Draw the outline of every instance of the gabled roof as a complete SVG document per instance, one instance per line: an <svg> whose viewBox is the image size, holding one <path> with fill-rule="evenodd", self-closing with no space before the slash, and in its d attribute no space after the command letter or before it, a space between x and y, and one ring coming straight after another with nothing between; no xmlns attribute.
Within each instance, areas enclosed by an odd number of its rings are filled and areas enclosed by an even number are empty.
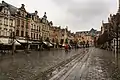
<svg viewBox="0 0 120 80"><path fill-rule="evenodd" d="M89 32L89 34L92 33L96 33L98 31L92 28Z"/></svg>
<svg viewBox="0 0 120 80"><path fill-rule="evenodd" d="M4 6L3 7L2 3L0 3L0 12Z"/></svg>
<svg viewBox="0 0 120 80"><path fill-rule="evenodd" d="M103 26L106 30L109 26L110 28L110 23L103 23Z"/></svg>
<svg viewBox="0 0 120 80"><path fill-rule="evenodd" d="M31 14L29 13L27 13L26 17L29 18L31 18Z"/></svg>
<svg viewBox="0 0 120 80"><path fill-rule="evenodd" d="M0 6L2 6L2 3L0 3Z"/></svg>
<svg viewBox="0 0 120 80"><path fill-rule="evenodd" d="M10 11L11 15L13 15L17 12L18 8L5 2L6 1L2 1L2 5L6 7L8 7L8 8Z"/></svg>

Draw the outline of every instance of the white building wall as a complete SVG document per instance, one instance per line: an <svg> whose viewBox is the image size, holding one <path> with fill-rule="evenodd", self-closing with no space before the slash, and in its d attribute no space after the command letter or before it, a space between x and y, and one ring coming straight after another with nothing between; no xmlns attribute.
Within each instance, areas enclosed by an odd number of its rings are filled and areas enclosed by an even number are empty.
<svg viewBox="0 0 120 80"><path fill-rule="evenodd" d="M15 20L10 14L9 10L8 9L8 14L5 14L5 15L0 17L0 22L3 24L0 24L0 29L1 27L0 33L0 37L1 35L0 40L3 40L1 42L6 44L7 43L9 42L9 37L11 32L10 31L11 28L13 32L14 30L15 24ZM11 27L10 24L10 19L14 20L13 21L13 25ZM5 18L8 20L6 21L7 23L8 24L4 25L5 23ZM4 7L2 11L4 15L4 11L6 8L4 9ZM5 30L6 29L8 30Z"/></svg>

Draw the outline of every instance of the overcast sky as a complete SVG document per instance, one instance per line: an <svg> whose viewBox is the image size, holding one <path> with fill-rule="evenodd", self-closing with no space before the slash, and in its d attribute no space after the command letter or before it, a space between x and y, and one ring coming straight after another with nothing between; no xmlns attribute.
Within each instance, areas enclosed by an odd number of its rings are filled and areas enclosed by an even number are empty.
<svg viewBox="0 0 120 80"><path fill-rule="evenodd" d="M118 0L4 0L4 1L13 5L20 8L21 4L25 4L26 9L27 11L32 13L33 12L36 10L37 10L40 17L42 17L44 14L44 12L47 12L47 16L49 21L53 21L53 24L58 26L60 25L62 27L68 26L69 30L71 30L73 32L86 30L90 30L92 28L96 28L94 29L100 30L100 28L102 20L105 20L103 21L107 22L107 19L110 13L112 14L117 12L118 6Z"/></svg>

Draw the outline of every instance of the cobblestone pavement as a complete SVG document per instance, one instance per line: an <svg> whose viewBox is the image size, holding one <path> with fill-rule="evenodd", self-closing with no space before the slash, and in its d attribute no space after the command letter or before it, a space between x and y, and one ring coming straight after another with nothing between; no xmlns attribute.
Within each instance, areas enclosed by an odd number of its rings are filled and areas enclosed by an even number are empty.
<svg viewBox="0 0 120 80"><path fill-rule="evenodd" d="M83 49L74 50L74 49L72 50L67 53L63 50L59 50L43 51L32 51L32 53L28 54L26 54L23 52L18 53L13 56L9 55L7 55L3 57L2 58L1 60L0 58L0 80L30 80L32 76L33 77L36 76L36 75L45 70L51 67L56 64L57 64L62 61L68 58L69 58L74 55L81 52Z"/></svg>
<svg viewBox="0 0 120 80"><path fill-rule="evenodd" d="M120 73L118 69L116 68L114 60L113 53L108 51L103 50L95 48L93 48L89 53L88 58L87 56L85 60L84 58L84 61L79 63L76 67L76 68L73 69L70 74L68 74L66 78L63 80L120 80Z"/></svg>

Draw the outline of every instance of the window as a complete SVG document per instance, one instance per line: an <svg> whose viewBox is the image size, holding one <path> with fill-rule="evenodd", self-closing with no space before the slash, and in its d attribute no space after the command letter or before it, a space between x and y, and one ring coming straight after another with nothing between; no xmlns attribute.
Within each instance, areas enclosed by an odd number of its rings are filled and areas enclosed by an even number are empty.
<svg viewBox="0 0 120 80"><path fill-rule="evenodd" d="M37 40L38 38L38 33L36 36Z"/></svg>
<svg viewBox="0 0 120 80"><path fill-rule="evenodd" d="M8 10L6 9L4 9L4 13L7 14L8 14Z"/></svg>
<svg viewBox="0 0 120 80"><path fill-rule="evenodd" d="M34 20L34 16L32 16L32 20Z"/></svg>
<svg viewBox="0 0 120 80"><path fill-rule="evenodd" d="M9 37L12 32L12 29L9 29Z"/></svg>
<svg viewBox="0 0 120 80"><path fill-rule="evenodd" d="M38 32L39 28L37 25L37 30Z"/></svg>
<svg viewBox="0 0 120 80"><path fill-rule="evenodd" d="M34 34L34 40L35 38L35 32Z"/></svg>
<svg viewBox="0 0 120 80"><path fill-rule="evenodd" d="M21 37L25 36L24 35L24 31L21 31Z"/></svg>
<svg viewBox="0 0 120 80"><path fill-rule="evenodd" d="M2 20L0 20L0 25L2 25Z"/></svg>
<svg viewBox="0 0 120 80"><path fill-rule="evenodd" d="M19 36L19 30L16 30L16 36Z"/></svg>
<svg viewBox="0 0 120 80"><path fill-rule="evenodd" d="M43 31L44 29L44 25L42 25Z"/></svg>
<svg viewBox="0 0 120 80"><path fill-rule="evenodd" d="M31 33L31 38L33 38L33 33Z"/></svg>
<svg viewBox="0 0 120 80"><path fill-rule="evenodd" d="M17 19L17 25L20 26L20 19Z"/></svg>
<svg viewBox="0 0 120 80"><path fill-rule="evenodd" d="M36 29L36 25L34 25L34 29Z"/></svg>
<svg viewBox="0 0 120 80"><path fill-rule="evenodd" d="M31 31L33 28L33 24L31 24Z"/></svg>
<svg viewBox="0 0 120 80"><path fill-rule="evenodd" d="M2 34L2 28L0 26L0 37Z"/></svg>
<svg viewBox="0 0 120 80"><path fill-rule="evenodd" d="M4 25L8 25L8 19L6 18L4 18Z"/></svg>
<svg viewBox="0 0 120 80"><path fill-rule="evenodd" d="M39 34L39 40L41 38Z"/></svg>
<svg viewBox="0 0 120 80"><path fill-rule="evenodd" d="M10 26L13 26L13 21L14 20L10 19Z"/></svg>
<svg viewBox="0 0 120 80"><path fill-rule="evenodd" d="M8 29L4 28L4 36L7 36L7 30Z"/></svg>
<svg viewBox="0 0 120 80"><path fill-rule="evenodd" d="M40 33L40 28L42 27L39 27L39 31Z"/></svg>
<svg viewBox="0 0 120 80"><path fill-rule="evenodd" d="M4 9L4 13L6 13L6 9Z"/></svg>
<svg viewBox="0 0 120 80"><path fill-rule="evenodd" d="M26 29L28 29L28 21L26 24Z"/></svg>
<svg viewBox="0 0 120 80"><path fill-rule="evenodd" d="M24 12L21 12L21 16L24 17Z"/></svg>
<svg viewBox="0 0 120 80"><path fill-rule="evenodd" d="M22 24L21 24L23 28L24 26L24 20L22 20Z"/></svg>
<svg viewBox="0 0 120 80"><path fill-rule="evenodd" d="M12 29L9 29L10 34L12 31Z"/></svg>
<svg viewBox="0 0 120 80"><path fill-rule="evenodd" d="M28 36L28 32L26 32L26 36Z"/></svg>

